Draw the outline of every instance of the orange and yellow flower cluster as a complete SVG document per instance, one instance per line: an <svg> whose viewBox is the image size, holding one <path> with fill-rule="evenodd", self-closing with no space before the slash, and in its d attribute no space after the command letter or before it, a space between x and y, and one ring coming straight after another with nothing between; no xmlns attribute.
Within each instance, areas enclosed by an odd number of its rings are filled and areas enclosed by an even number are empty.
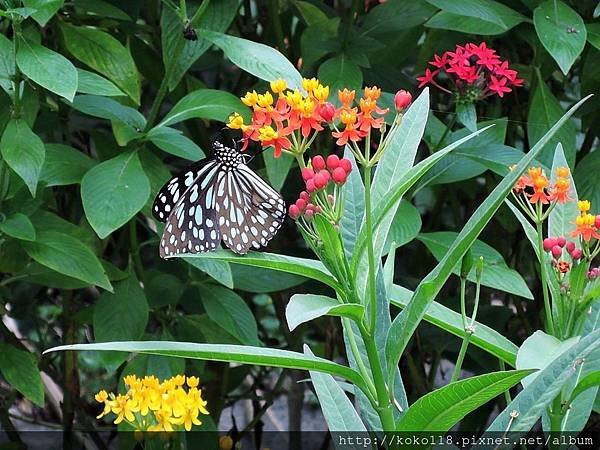
<svg viewBox="0 0 600 450"><path fill-rule="evenodd" d="M596 239L600 239L599 229L600 231L600 215L594 215L589 212L591 208L591 203L587 200L578 201L578 207L580 214L576 217L575 222L576 228L572 233L573 237L579 237L588 243L592 238Z"/></svg>
<svg viewBox="0 0 600 450"><path fill-rule="evenodd" d="M528 170L527 175L522 175L512 190L517 194L523 194L531 204L535 203L548 204L555 201L561 203L565 203L572 200L569 196L569 192L571 188L570 173L569 169L565 167L559 167L556 171L556 181L551 185L550 181L541 167L532 167ZM511 171L514 167L515 166L511 166Z"/></svg>
<svg viewBox="0 0 600 450"><path fill-rule="evenodd" d="M123 378L128 389L126 394L120 394L116 395L102 390L95 395L95 400L105 406L98 419L111 413L116 415L115 425L125 421L132 425L136 430L167 432L185 429L186 431L190 431L193 425L201 425L199 414L209 414L206 408L207 403L202 397L198 378L193 376L177 375L162 382L154 376L146 376L140 379L134 375L129 375Z"/></svg>

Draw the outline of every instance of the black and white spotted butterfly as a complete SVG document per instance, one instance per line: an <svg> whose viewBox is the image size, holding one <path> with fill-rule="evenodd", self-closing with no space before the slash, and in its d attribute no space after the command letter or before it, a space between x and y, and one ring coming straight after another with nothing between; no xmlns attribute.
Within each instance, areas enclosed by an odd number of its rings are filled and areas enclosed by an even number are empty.
<svg viewBox="0 0 600 450"><path fill-rule="evenodd" d="M152 207L153 217L166 224L160 243L160 257L167 258L182 254L191 254L215 250L222 239L226 246L236 253L245 255L251 247L258 248L265 246L275 235L281 226L285 216L285 204L280 194L271 187L247 166L250 156L239 151L236 146L228 147L215 140L213 147L213 155L197 162L175 176L165 184L157 194Z"/></svg>

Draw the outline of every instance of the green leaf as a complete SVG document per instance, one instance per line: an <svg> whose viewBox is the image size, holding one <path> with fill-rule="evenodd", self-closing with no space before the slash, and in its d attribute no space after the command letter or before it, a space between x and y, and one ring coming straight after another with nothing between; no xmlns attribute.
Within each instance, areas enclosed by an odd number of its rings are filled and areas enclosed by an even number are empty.
<svg viewBox="0 0 600 450"><path fill-rule="evenodd" d="M18 391L37 405L44 408L44 390L42 381L35 356L28 352L14 348L14 347L5 343L0 343L0 371L8 383Z"/></svg>
<svg viewBox="0 0 600 450"><path fill-rule="evenodd" d="M514 370L516 371L495 372L472 377L451 383L425 395L417 400L406 412L397 425L396 432L447 432L456 424L468 414L512 387L535 370Z"/></svg>
<svg viewBox="0 0 600 450"><path fill-rule="evenodd" d="M70 101L72 101L76 91L78 83L78 77L77 70L70 61L60 54L38 44L19 38L18 49L16 56L16 62L21 72L34 82L39 85L65 98Z"/></svg>
<svg viewBox="0 0 600 450"><path fill-rule="evenodd" d="M115 84L101 76L89 71L81 69L77 69L78 75L78 82L77 93L90 94L101 96L125 96L126 94L119 89Z"/></svg>
<svg viewBox="0 0 600 450"><path fill-rule="evenodd" d="M98 16L120 20L129 21L133 20L125 12L108 2L103 0L74 0L74 5L79 8L81 8L83 13L93 16Z"/></svg>
<svg viewBox="0 0 600 450"><path fill-rule="evenodd" d="M538 82L533 95L528 113L527 134L530 142L537 142L564 113L564 109L553 95L544 81L538 75ZM570 167L574 167L576 148L576 128L572 121L567 121L557 132L555 135L544 147L538 158L542 163L548 167L552 165L555 150L557 145L561 143L563 147L567 161Z"/></svg>
<svg viewBox="0 0 600 450"><path fill-rule="evenodd" d="M580 214L577 205L578 197L575 184L572 175L569 176L570 186L568 196L572 201L564 203L557 203L550 213L548 220L548 235L553 237L564 236L569 241L576 242L571 233L575 229L574 222L575 218ZM556 171L560 167L564 167L569 168L561 143L558 143L556 149L552 166L552 172L549 178L551 184L556 183L557 177Z"/></svg>
<svg viewBox="0 0 600 450"><path fill-rule="evenodd" d="M518 272L508 267L505 262L500 253L490 246L482 241L476 240L471 248L474 259L484 258L483 272L481 278L482 285L508 292L529 299L533 299L533 295L529 289L525 281ZM424 243L438 261L442 260L445 254L457 239L458 233L452 232L434 232L419 235L419 240ZM468 275L468 280L474 283L476 282L476 268L473 266ZM453 274L460 275L460 260L453 269Z"/></svg>
<svg viewBox="0 0 600 450"><path fill-rule="evenodd" d="M540 258L538 243L538 237L537 230L533 226L528 218L524 216L521 210L516 206L507 198L504 203L509 207L521 225L537 257L539 262Z"/></svg>
<svg viewBox="0 0 600 450"><path fill-rule="evenodd" d="M182 158L193 161L197 161L205 157L205 152L190 139L184 135L181 131L164 126L160 127L155 127L148 132L147 137L150 141L163 151Z"/></svg>
<svg viewBox="0 0 600 450"><path fill-rule="evenodd" d="M241 100L228 92L210 89L199 89L188 94L179 101L175 105L163 119L157 127L161 127L174 124L192 118L200 118L225 122L229 116L234 112L238 112L248 118L248 108L241 101Z"/></svg>
<svg viewBox="0 0 600 450"><path fill-rule="evenodd" d="M29 127L25 121L20 119L11 119L4 130L0 143L0 151L5 161L17 174L24 181L32 195L35 197L37 185L45 158L45 150L43 142L40 139Z"/></svg>
<svg viewBox="0 0 600 450"><path fill-rule="evenodd" d="M360 34L376 36L393 34L419 25L423 23L435 13L436 9L423 0L409 1L411 2L395 1L390 1L382 3L372 8L364 18L361 28Z"/></svg>
<svg viewBox="0 0 600 450"><path fill-rule="evenodd" d="M94 335L96 342L105 342L117 340L132 340L139 339L144 333L148 320L149 314L147 301L139 282L134 275L130 275L128 278L115 284L113 293L104 292L94 305L93 320Z"/></svg>
<svg viewBox="0 0 600 450"><path fill-rule="evenodd" d="M29 218L25 215L21 213L14 213L0 222L0 232L20 240L33 241L36 239L36 234L35 229Z"/></svg>
<svg viewBox="0 0 600 450"><path fill-rule="evenodd" d="M586 24L587 32L587 38L588 42L596 48L600 50L600 23L594 23L590 24Z"/></svg>
<svg viewBox="0 0 600 450"><path fill-rule="evenodd" d="M325 315L343 317L347 317L357 322L361 321L364 314L364 306L359 304L342 303L332 298L326 296L309 294L294 294L291 298L286 307L286 317L289 330L292 331L301 324Z"/></svg>
<svg viewBox="0 0 600 450"><path fill-rule="evenodd" d="M231 289L234 287L232 271L230 265L226 262L217 260L192 258L182 258L189 264L205 273L223 285Z"/></svg>
<svg viewBox="0 0 600 450"><path fill-rule="evenodd" d="M162 52L166 75L168 76L168 86L171 91L175 88L183 76L196 60L210 48L211 43L203 38L193 41L185 39L183 35L184 25L180 17L168 7L163 7L161 19L161 36ZM224 32L228 29L236 15L239 7L239 0L220 0L210 2L196 23L190 24L193 28ZM192 16L191 12L188 5L188 14ZM199 8L205 6L200 4Z"/></svg>
<svg viewBox="0 0 600 450"><path fill-rule="evenodd" d="M70 235L55 231L42 231L38 229L35 242L22 241L23 247L30 257L39 263L53 270L93 285L99 286L112 292L112 286L107 277L103 267L94 253L78 239Z"/></svg>
<svg viewBox="0 0 600 450"><path fill-rule="evenodd" d="M283 272L278 273L275 278L270 270L249 266L238 265L236 264L231 267L235 289L255 293L270 293L289 289L304 283L308 280L301 276L296 275Z"/></svg>
<svg viewBox="0 0 600 450"><path fill-rule="evenodd" d="M600 183L598 183L598 173L600 173L600 152L596 151L585 156L578 164L575 171L575 179L579 192L580 198L589 200L597 211L600 206Z"/></svg>
<svg viewBox="0 0 600 450"><path fill-rule="evenodd" d="M16 68L15 66L14 45L12 41L7 38L4 34L0 34L0 87L12 98L14 94L13 80L15 75Z"/></svg>
<svg viewBox="0 0 600 450"><path fill-rule="evenodd" d="M600 347L600 329L584 337L577 343L556 358L536 376L534 380L517 395L511 403L499 414L486 431L493 432L505 432L510 422L510 431L515 433L515 435L528 432L535 424L562 389L567 381L577 374L580 365L595 351ZM515 418L510 417L512 411L518 411L519 415Z"/></svg>
<svg viewBox="0 0 600 450"><path fill-rule="evenodd" d="M91 95L77 95L71 105L76 110L89 115L117 122L121 122L132 128L133 132L140 132L146 127L146 120L142 114L133 108L123 105L115 100L101 96Z"/></svg>
<svg viewBox="0 0 600 450"><path fill-rule="evenodd" d="M79 344L60 346L50 349L43 353L66 350L117 351L178 357L193 359L227 362L304 370L312 370L327 373L341 377L353 383L360 389L366 389L363 379L357 372L347 367L325 359L285 350L247 346L215 344L203 344L180 342L158 341L131 341L127 342L97 343L93 344Z"/></svg>
<svg viewBox="0 0 600 450"><path fill-rule="evenodd" d="M282 153L277 159L274 155L274 152L268 151L264 151L262 154L268 178L272 186L275 190L280 191L285 182L290 169L294 161L293 156L288 153Z"/></svg>
<svg viewBox="0 0 600 450"><path fill-rule="evenodd" d="M65 47L73 56L88 66L106 77L113 82L137 104L140 104L140 81L135 63L128 49L122 45L119 41L109 34L97 28L78 26L74 26L61 20L60 28L64 38Z"/></svg>
<svg viewBox="0 0 600 450"><path fill-rule="evenodd" d="M252 251L245 255L241 256L229 251L221 249L217 249L216 251L212 252L196 254L184 257L185 260L200 259L213 260L264 268L303 276L317 280L335 289L340 289L342 288L320 261L270 253Z"/></svg>
<svg viewBox="0 0 600 450"><path fill-rule="evenodd" d="M506 32L505 27L489 22L483 20L451 13L444 11L440 11L425 23L426 27L434 29L451 30L461 32L467 34L484 35L499 35Z"/></svg>
<svg viewBox="0 0 600 450"><path fill-rule="evenodd" d="M469 131L477 131L477 115L474 103L471 102L467 103L461 103L456 104L456 112L459 122L463 124Z"/></svg>
<svg viewBox="0 0 600 450"><path fill-rule="evenodd" d="M591 388L596 387L600 385L600 371L594 371L586 376L581 380L577 384L571 395L568 403L570 404L581 394Z"/></svg>
<svg viewBox="0 0 600 450"><path fill-rule="evenodd" d="M226 288L212 285L205 285L199 287L201 301L210 319L234 337L241 344L259 346L257 325L251 310L240 296L231 290Z"/></svg>
<svg viewBox="0 0 600 450"><path fill-rule="evenodd" d="M291 89L301 89L301 82L302 78L300 74L292 64L279 52L273 48L266 45L224 34L207 30L199 30L198 35L210 41L222 50L227 58L234 64L249 73L265 81L273 81L280 78L285 80Z"/></svg>
<svg viewBox="0 0 600 450"><path fill-rule="evenodd" d="M422 223L421 217L418 209L412 204L406 200L402 200L394 217L384 248L384 253L389 252L393 243L397 247L404 245L417 237L421 229Z"/></svg>
<svg viewBox="0 0 600 450"><path fill-rule="evenodd" d="M550 0L543 3L534 10L533 19L536 32L542 44L558 64L565 76L569 71L576 59L584 49L587 35L587 31L584 22L578 13L566 4L558 0Z"/></svg>
<svg viewBox="0 0 600 450"><path fill-rule="evenodd" d="M365 427L352 403L335 379L331 375L314 371L310 371L310 377L330 432L367 432ZM304 345L304 353L310 356L314 356L308 345Z"/></svg>
<svg viewBox="0 0 600 450"><path fill-rule="evenodd" d="M589 97L589 95L574 105L521 160L514 170L505 177L472 215L467 222L451 247L444 257L438 264L419 284L408 306L395 318L391 328L386 345L386 353L388 361L388 367L396 367L401 355L418 325L423 318L428 306L436 297L451 274L456 263L461 260L483 229L491 219L512 189L518 179L549 140L564 123Z"/></svg>
<svg viewBox="0 0 600 450"><path fill-rule="evenodd" d="M325 85L329 85L332 96L331 101L338 106L341 106L337 96L337 92L346 88L353 90L360 91L362 87L363 77L360 67L345 55L341 54L327 60L320 65L318 72L318 79Z"/></svg>
<svg viewBox="0 0 600 450"><path fill-rule="evenodd" d="M502 360L513 367L515 367L518 347L501 334L481 323L475 322L475 331L471 337L470 343L480 348ZM428 322L458 337L463 338L465 334L461 314L456 312L437 302L434 301L429 304L423 318ZM402 309L406 308L412 298L413 292L398 285L393 285L390 293L391 301L393 305Z"/></svg>
<svg viewBox="0 0 600 450"><path fill-rule="evenodd" d="M364 220L365 201L364 196L364 185L356 162L351 150L346 146L344 152L344 157L349 159L352 164L352 170L345 183L342 187L342 193L344 200L342 217L340 223L340 233L347 258L351 260L357 238Z"/></svg>
<svg viewBox="0 0 600 450"><path fill-rule="evenodd" d="M83 152L72 147L62 144L45 144L45 160L40 175L40 181L44 182L46 186L62 186L80 183L85 173L94 166L95 162Z"/></svg>
<svg viewBox="0 0 600 450"><path fill-rule="evenodd" d="M463 148L455 152L455 156L468 158L484 166L488 169L501 176L505 176L509 171L509 167L517 163L523 157L524 152L513 147L496 144L491 144L482 148L478 147L473 147ZM544 166L538 162L533 162L539 166Z"/></svg>
<svg viewBox="0 0 600 450"><path fill-rule="evenodd" d="M30 15L40 26L44 27L47 23L56 13L59 9L63 6L64 0L23 0L23 6L36 10Z"/></svg>
<svg viewBox="0 0 600 450"><path fill-rule="evenodd" d="M144 172L136 151L129 151L97 165L87 172L81 183L81 196L86 216L90 224L99 237L103 239L129 221L144 206L150 195L150 184L148 178Z"/></svg>

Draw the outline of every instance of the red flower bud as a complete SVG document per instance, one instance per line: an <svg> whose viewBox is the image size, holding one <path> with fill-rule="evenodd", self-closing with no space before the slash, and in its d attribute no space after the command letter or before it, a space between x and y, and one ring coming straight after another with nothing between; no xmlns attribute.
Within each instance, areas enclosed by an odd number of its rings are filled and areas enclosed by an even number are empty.
<svg viewBox="0 0 600 450"><path fill-rule="evenodd" d="M324 158L320 155L317 155L311 159L313 169L316 171L320 170L325 169L326 166Z"/></svg>
<svg viewBox="0 0 600 450"><path fill-rule="evenodd" d="M313 178L314 174L314 172L312 169L308 168L303 168L301 172L302 177L304 181L306 181Z"/></svg>
<svg viewBox="0 0 600 450"><path fill-rule="evenodd" d="M412 95L405 90L400 90L395 94L394 99L396 111L401 112L409 106L412 101Z"/></svg>
<svg viewBox="0 0 600 450"><path fill-rule="evenodd" d="M312 181L314 181L314 185L316 189L321 189L325 188L328 182L328 180L325 174L324 175L324 171L319 171L321 172L316 173Z"/></svg>
<svg viewBox="0 0 600 450"><path fill-rule="evenodd" d="M340 159L337 155L333 154L328 156L326 161L328 170L332 171L338 167L339 167L340 163Z"/></svg>
<svg viewBox="0 0 600 450"><path fill-rule="evenodd" d="M581 259L582 255L582 253L581 249L576 248L571 252L570 253L573 260L577 260Z"/></svg>
<svg viewBox="0 0 600 450"><path fill-rule="evenodd" d="M566 238L563 236L561 236L556 238L557 240L557 245L561 247L561 248L565 246L567 241L566 242Z"/></svg>
<svg viewBox="0 0 600 450"><path fill-rule="evenodd" d="M575 243L571 241L570 241L566 243L566 250L570 253L572 253L575 248Z"/></svg>
<svg viewBox="0 0 600 450"><path fill-rule="evenodd" d="M336 108L333 104L329 102L325 102L318 107L318 113L323 121L327 122L331 122L334 117L336 112Z"/></svg>
<svg viewBox="0 0 600 450"><path fill-rule="evenodd" d="M559 258L562 254L562 247L558 245L555 245L551 250L552 254L554 258Z"/></svg>
<svg viewBox="0 0 600 450"><path fill-rule="evenodd" d="M303 191L299 194L299 198L304 200L309 203L310 197L308 193L309 192Z"/></svg>
<svg viewBox="0 0 600 450"><path fill-rule="evenodd" d="M300 198L296 200L295 204L298 208L301 211L305 210L305 209L307 205L307 201L301 198Z"/></svg>
<svg viewBox="0 0 600 450"><path fill-rule="evenodd" d="M352 170L352 164L350 160L346 158L342 158L340 161L340 167L342 167L348 175Z"/></svg>
<svg viewBox="0 0 600 450"><path fill-rule="evenodd" d="M309 192L307 193L312 193L317 190L316 185L315 187L314 177L313 179L307 180L306 183L306 190Z"/></svg>
<svg viewBox="0 0 600 450"><path fill-rule="evenodd" d="M345 170L341 167L337 167L333 172L333 176L332 174L333 179L336 184L341 184L345 183L347 178L347 174Z"/></svg>
<svg viewBox="0 0 600 450"><path fill-rule="evenodd" d="M300 215L300 209L294 204L293 204L289 206L289 215L292 219L296 220Z"/></svg>
<svg viewBox="0 0 600 450"><path fill-rule="evenodd" d="M304 214L305 219L307 220L311 220L314 216L314 210L310 209L307 209Z"/></svg>
<svg viewBox="0 0 600 450"><path fill-rule="evenodd" d="M553 247L557 245L557 240L558 239L549 237L549 238L544 239L543 244L543 246L544 250L548 252L552 250Z"/></svg>

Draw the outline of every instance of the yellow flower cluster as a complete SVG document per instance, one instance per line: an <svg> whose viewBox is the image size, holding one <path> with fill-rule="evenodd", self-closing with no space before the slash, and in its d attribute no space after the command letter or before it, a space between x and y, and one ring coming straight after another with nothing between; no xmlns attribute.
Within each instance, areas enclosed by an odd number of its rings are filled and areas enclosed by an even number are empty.
<svg viewBox="0 0 600 450"><path fill-rule="evenodd" d="M123 378L128 389L127 393L115 395L102 390L95 395L96 401L105 405L103 410L98 419L112 412L117 416L113 423L118 424L125 420L138 430L168 432L184 429L189 432L193 425L201 425L202 422L198 419L200 413L207 415L206 402L202 397L198 378L193 376L177 375L162 382L155 376L146 376L140 379L134 375L129 375Z"/></svg>

